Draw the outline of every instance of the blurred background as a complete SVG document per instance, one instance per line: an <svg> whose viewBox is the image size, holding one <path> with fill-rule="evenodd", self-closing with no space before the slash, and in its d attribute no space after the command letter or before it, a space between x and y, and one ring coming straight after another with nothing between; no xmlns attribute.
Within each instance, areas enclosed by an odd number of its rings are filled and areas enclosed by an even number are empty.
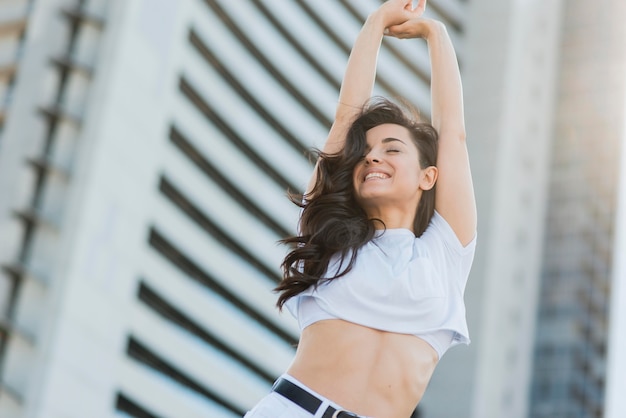
<svg viewBox="0 0 626 418"><path fill-rule="evenodd" d="M286 250L276 242L295 231L298 210L285 198L286 190L302 191L311 171L310 148L322 144L331 123L347 56L362 22L381 0L0 0L0 418L190 417L235 418L266 394L291 361L299 329L289 313L278 314L272 289L280 278L279 265ZM445 22L457 50L464 83L468 138L479 210L479 244L466 295L472 345L453 349L444 356L416 414L423 418L622 418L626 416L626 196L625 104L626 92L626 2L618 0L429 0L427 15ZM429 64L424 41L388 39L382 45L376 94L409 99L429 118Z"/></svg>

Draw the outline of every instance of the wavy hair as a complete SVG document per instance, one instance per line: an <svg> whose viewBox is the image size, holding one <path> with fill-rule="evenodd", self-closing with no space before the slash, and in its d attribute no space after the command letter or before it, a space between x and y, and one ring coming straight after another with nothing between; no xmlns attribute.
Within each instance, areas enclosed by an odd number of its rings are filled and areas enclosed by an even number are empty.
<svg viewBox="0 0 626 418"><path fill-rule="evenodd" d="M365 211L357 202L353 182L353 170L365 153L367 145L365 132L377 126L390 123L400 125L408 129L418 151L420 168L436 165L438 142L438 134L431 124L422 122L416 110L406 104L402 107L384 98L374 98L365 105L348 130L344 148L335 154L328 154L317 150L318 162L315 186L307 195L290 195L291 200L302 209L298 235L286 238L280 242L293 246L292 251L288 253L282 263L283 279L275 289L279 294L277 305L281 310L286 301L312 286L317 287L322 281L333 280L345 275L352 269L359 249L375 236L375 222L384 223L379 219L369 219ZM414 232L418 238L427 227L434 212L435 192L434 188L423 191L414 220ZM347 259L347 266L331 277L325 277L331 258L339 255L339 266L343 267Z"/></svg>

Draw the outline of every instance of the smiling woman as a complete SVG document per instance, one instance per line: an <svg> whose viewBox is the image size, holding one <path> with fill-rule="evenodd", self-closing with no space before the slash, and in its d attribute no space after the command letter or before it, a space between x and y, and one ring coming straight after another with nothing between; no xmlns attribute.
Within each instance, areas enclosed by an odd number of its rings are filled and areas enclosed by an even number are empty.
<svg viewBox="0 0 626 418"><path fill-rule="evenodd" d="M475 249L476 213L465 139L460 76L454 51L444 25L422 17L426 0L413 9L411 0L389 0L368 17L353 47L343 81L334 122L306 193L293 199L302 209L298 235L284 240L294 248L284 259L277 307L286 307L298 319L302 332L296 355L286 373L277 380L271 392L247 414L247 418L273 417L352 417L405 418L411 415L421 398L439 360L451 346L469 343L463 295ZM425 38L428 44L432 69L432 124L421 122L416 114L383 98L371 99L379 47L384 34L401 38Z"/></svg>
<svg viewBox="0 0 626 418"><path fill-rule="evenodd" d="M396 228L413 224L412 230L419 236L425 229L434 212L434 188L437 175L436 161L437 157L437 134L430 124L419 122L414 111L413 117L394 104L382 98L371 102L354 122L347 135L345 151L361 154L359 147L365 147L362 158L354 167L353 181L357 203L366 211L369 219L383 222L378 227ZM371 177L387 181L372 184ZM351 146L358 148L350 150Z"/></svg>

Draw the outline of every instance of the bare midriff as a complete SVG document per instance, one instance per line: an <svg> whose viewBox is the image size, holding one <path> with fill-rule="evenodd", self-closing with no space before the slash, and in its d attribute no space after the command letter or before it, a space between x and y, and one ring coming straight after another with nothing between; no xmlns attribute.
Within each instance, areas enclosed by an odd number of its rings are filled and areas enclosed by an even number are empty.
<svg viewBox="0 0 626 418"><path fill-rule="evenodd" d="M309 326L303 330L295 357L287 373L312 389L350 411L361 415L378 418L408 418L422 397L438 361L438 356L435 350L423 340L413 335L392 333L373 329L338 319L320 321Z"/></svg>

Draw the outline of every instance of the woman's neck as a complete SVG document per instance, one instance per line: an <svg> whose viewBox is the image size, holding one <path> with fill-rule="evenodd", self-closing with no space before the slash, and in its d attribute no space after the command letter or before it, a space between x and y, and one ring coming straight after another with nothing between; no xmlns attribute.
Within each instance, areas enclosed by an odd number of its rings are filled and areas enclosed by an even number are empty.
<svg viewBox="0 0 626 418"><path fill-rule="evenodd" d="M366 209L369 219L378 220L383 222L375 222L375 229L392 229L405 228L414 232L414 222L416 214L416 210L409 212L405 210L401 210L395 207L390 208L370 208Z"/></svg>

